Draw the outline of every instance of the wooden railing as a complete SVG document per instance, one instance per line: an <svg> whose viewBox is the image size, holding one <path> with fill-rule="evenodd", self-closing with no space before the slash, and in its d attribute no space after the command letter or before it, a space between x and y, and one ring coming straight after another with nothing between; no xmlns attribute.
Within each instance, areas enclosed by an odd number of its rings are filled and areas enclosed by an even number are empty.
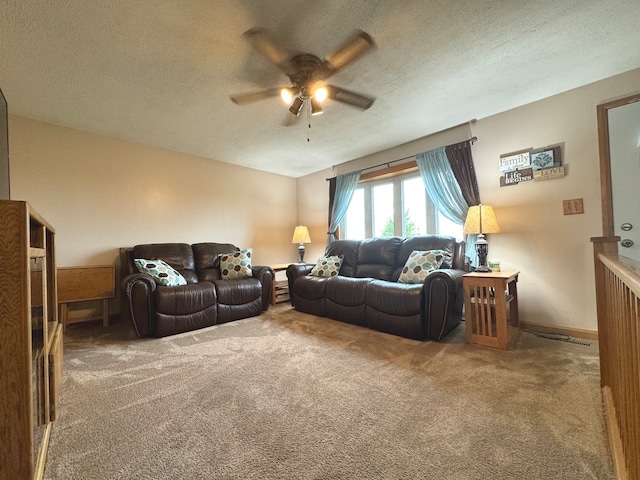
<svg viewBox="0 0 640 480"><path fill-rule="evenodd" d="M617 255L617 237L592 238L594 250L601 384L611 448L615 472L618 479L640 480L640 263L629 258Z"/></svg>

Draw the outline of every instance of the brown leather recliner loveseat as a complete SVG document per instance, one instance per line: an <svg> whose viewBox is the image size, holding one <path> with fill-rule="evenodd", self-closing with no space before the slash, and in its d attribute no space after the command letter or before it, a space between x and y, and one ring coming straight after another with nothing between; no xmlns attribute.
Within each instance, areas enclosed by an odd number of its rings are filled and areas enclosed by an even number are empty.
<svg viewBox="0 0 640 480"><path fill-rule="evenodd" d="M138 337L161 337L258 315L269 307L274 271L269 267L251 265L252 277L227 279L221 273L219 255L241 251L236 245L221 243L198 243L192 245L181 243L140 244L125 250L122 262L123 278L121 286L121 314L130 319ZM162 260L182 275L186 281L186 285L170 286L159 285L149 274L139 272L133 259Z"/></svg>
<svg viewBox="0 0 640 480"><path fill-rule="evenodd" d="M464 242L456 242L455 238L436 235L425 235L404 238L398 237L373 238L360 241L350 240L339 240L330 244L325 251L325 257L336 256L343 257L338 276L311 276L312 265L292 264L287 269L291 304L299 311L367 327L380 331L418 340L429 339L440 340L461 322L463 305L462 275L464 275ZM445 251L443 263L420 283L414 284L397 282L412 251Z"/></svg>

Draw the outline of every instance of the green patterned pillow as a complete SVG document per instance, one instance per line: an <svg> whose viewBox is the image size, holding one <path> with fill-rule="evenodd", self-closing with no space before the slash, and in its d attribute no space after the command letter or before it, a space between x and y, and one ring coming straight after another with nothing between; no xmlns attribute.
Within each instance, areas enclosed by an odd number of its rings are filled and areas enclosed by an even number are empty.
<svg viewBox="0 0 640 480"><path fill-rule="evenodd" d="M449 258L449 254L442 250L438 250L420 251L416 250L411 253L404 266L398 279L398 283L412 284L423 283L428 274L439 268L446 258Z"/></svg>
<svg viewBox="0 0 640 480"><path fill-rule="evenodd" d="M339 272L343 258L343 256L331 256L327 257L321 257L311 271L309 275L315 276L328 277L337 276Z"/></svg>
<svg viewBox="0 0 640 480"><path fill-rule="evenodd" d="M158 284L166 286L173 286L186 285L187 283L184 277L177 271L165 262L159 259L152 260L142 259L134 259L134 262L141 273L145 273L151 275Z"/></svg>
<svg viewBox="0 0 640 480"><path fill-rule="evenodd" d="M253 276L251 263L252 249L246 249L239 251L219 255L220 263L220 270L223 279L239 279L251 277Z"/></svg>

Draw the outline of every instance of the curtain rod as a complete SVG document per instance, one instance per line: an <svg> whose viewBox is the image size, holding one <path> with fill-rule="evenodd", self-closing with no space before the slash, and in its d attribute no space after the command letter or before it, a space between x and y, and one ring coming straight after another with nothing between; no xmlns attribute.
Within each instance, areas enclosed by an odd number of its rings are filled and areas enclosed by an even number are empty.
<svg viewBox="0 0 640 480"><path fill-rule="evenodd" d="M368 167L361 169L361 171L364 171L381 167L387 165L387 169L391 164L410 159L415 157L418 154L414 154L409 156L389 161L376 165ZM475 136L467 140L472 145L477 141L477 137ZM335 177L327 178L324 180L328 181ZM463 142L457 142L460 143L465 143ZM455 143L451 145L456 145Z"/></svg>

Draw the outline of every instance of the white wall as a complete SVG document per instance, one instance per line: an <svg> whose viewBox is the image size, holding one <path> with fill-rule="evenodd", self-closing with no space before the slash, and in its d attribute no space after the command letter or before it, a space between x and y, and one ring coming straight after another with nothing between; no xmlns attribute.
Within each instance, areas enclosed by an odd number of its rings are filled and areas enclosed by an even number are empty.
<svg viewBox="0 0 640 480"><path fill-rule="evenodd" d="M597 331L592 249L589 238L602 235L596 104L640 91L640 69L470 123L470 135L479 137L472 150L482 202L494 206L503 233L489 236L490 249L489 258L502 260L502 269L517 269L521 271L518 287L521 319L526 322L587 331ZM507 187L499 187L498 160L501 154L529 148L536 148L562 143L567 174L565 178L543 182L527 182ZM432 143L426 138L372 156L350 162L335 169L342 173L417 153L414 147ZM564 216L562 212L562 199L584 198L585 214ZM303 223L317 211L327 208L327 199L318 197L315 204L299 205L298 218ZM324 178L310 176L297 180L308 188L314 183L324 182Z"/></svg>
<svg viewBox="0 0 640 480"><path fill-rule="evenodd" d="M118 248L142 243L163 242L193 243L207 241L232 243L243 248L252 247L254 252L253 262L261 265L294 261L297 255L296 246L291 244L291 236L297 221L297 180L195 156L187 155L10 115L9 132L11 179L11 199L26 200L56 228L57 266L108 264L119 264Z"/></svg>

